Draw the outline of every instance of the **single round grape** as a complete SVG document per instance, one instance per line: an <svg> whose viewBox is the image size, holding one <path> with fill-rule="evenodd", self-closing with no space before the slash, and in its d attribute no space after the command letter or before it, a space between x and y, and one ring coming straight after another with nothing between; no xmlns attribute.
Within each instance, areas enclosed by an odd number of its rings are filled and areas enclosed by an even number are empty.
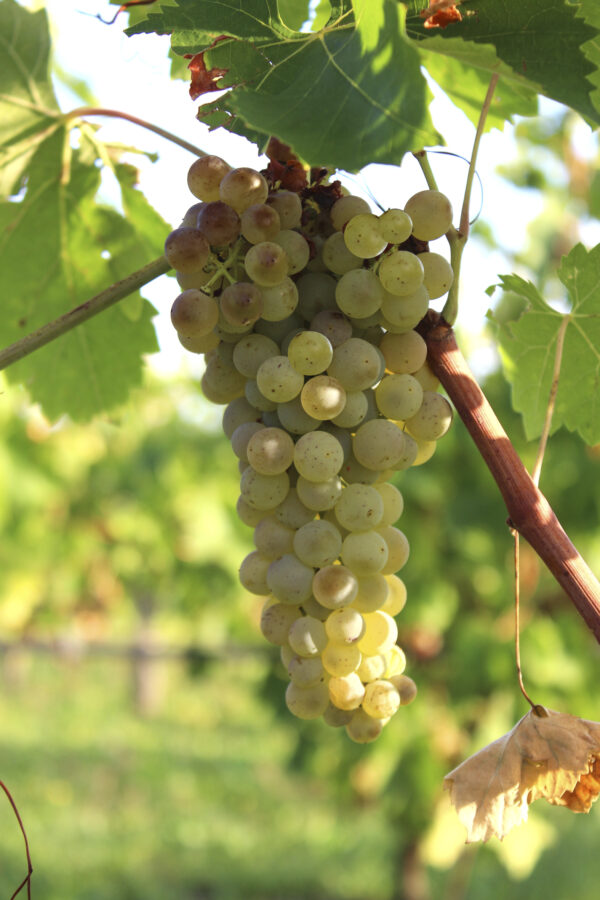
<svg viewBox="0 0 600 900"><path fill-rule="evenodd" d="M378 225L378 217L369 212L353 216L346 224L343 234L345 245L352 254L363 259L376 257L385 249L387 242L380 233Z"/></svg>
<svg viewBox="0 0 600 900"><path fill-rule="evenodd" d="M294 369L304 375L317 375L325 371L331 362L333 355L333 347L326 336L318 332L310 330L300 332L292 338L287 350L287 355Z"/></svg>
<svg viewBox="0 0 600 900"><path fill-rule="evenodd" d="M403 650L398 645L394 645L385 655L386 663L386 669L383 677L388 680L392 677L403 673L406 666L406 657Z"/></svg>
<svg viewBox="0 0 600 900"><path fill-rule="evenodd" d="M294 457L294 464L298 473L310 481L321 482L333 477L338 474L343 462L343 449L339 442L329 434L320 430L301 435L295 446Z"/></svg>
<svg viewBox="0 0 600 900"><path fill-rule="evenodd" d="M408 332L418 324L427 312L429 304L429 295L422 284L413 294L399 298L386 292L380 313L381 324L391 333L403 333Z"/></svg>
<svg viewBox="0 0 600 900"><path fill-rule="evenodd" d="M263 302L262 319L268 322L274 322L287 321L295 311L298 305L298 291L296 285L287 275L280 283L272 286L261 286L261 293Z"/></svg>
<svg viewBox="0 0 600 900"><path fill-rule="evenodd" d="M311 416L321 421L334 418L344 409L346 402L346 392L339 382L329 375L317 375L306 381L301 393L301 401L303 409Z"/></svg>
<svg viewBox="0 0 600 900"><path fill-rule="evenodd" d="M348 249L344 240L344 235L340 232L336 232L327 238L323 245L322 252L323 261L328 269L338 275L342 275L351 270L362 266L362 259L354 254Z"/></svg>
<svg viewBox="0 0 600 900"><path fill-rule="evenodd" d="M203 288L212 276L212 273L204 268L202 270L192 273L176 272L176 279L179 285L184 291L192 288L197 289ZM192 226L182 226L180 227L190 227Z"/></svg>
<svg viewBox="0 0 600 900"><path fill-rule="evenodd" d="M404 432L395 423L382 419L374 419L361 425L356 432L353 439L353 449L355 457L359 463L369 469L380 471L393 467L403 456L406 451L406 442Z"/></svg>
<svg viewBox="0 0 600 900"><path fill-rule="evenodd" d="M353 429L357 426L364 420L368 410L368 402L367 397L364 391L347 392L345 405L340 413L331 419L335 424L342 428Z"/></svg>
<svg viewBox="0 0 600 900"><path fill-rule="evenodd" d="M348 737L356 743L368 743L377 739L383 730L384 724L383 720L374 718L365 713L363 709L360 708L354 711L352 718L349 723L345 726Z"/></svg>
<svg viewBox="0 0 600 900"><path fill-rule="evenodd" d="M294 530L283 525L274 515L268 515L258 522L254 530L254 542L257 550L266 558L273 560L287 553L293 553L293 546Z"/></svg>
<svg viewBox="0 0 600 900"><path fill-rule="evenodd" d="M320 683L311 687L302 687L291 681L286 690L285 698L287 707L292 714L298 718L305 719L312 719L319 718L325 711L329 704L329 696L327 684Z"/></svg>
<svg viewBox="0 0 600 900"><path fill-rule="evenodd" d="M228 403L237 397L241 396L244 392L245 379L237 371L233 365L227 363L217 355L209 359L204 373L201 380L201 384L204 395L212 402L219 404Z"/></svg>
<svg viewBox="0 0 600 900"><path fill-rule="evenodd" d="M324 607L312 596L302 602L302 609L305 614L317 618L323 622L327 619L330 611Z"/></svg>
<svg viewBox="0 0 600 900"><path fill-rule="evenodd" d="M292 683L300 687L309 687L316 686L324 680L325 672L321 660L319 656L312 657L293 655L286 667Z"/></svg>
<svg viewBox="0 0 600 900"><path fill-rule="evenodd" d="M259 389L264 396L276 403L281 403L289 401L299 394L304 384L304 378L291 365L287 356L275 356L267 359L259 367L256 380Z"/></svg>
<svg viewBox="0 0 600 900"><path fill-rule="evenodd" d="M384 377L380 382L375 391L377 405L382 415L389 419L404 421L417 413L422 403L423 391L418 381L409 374L392 374Z"/></svg>
<svg viewBox="0 0 600 900"><path fill-rule="evenodd" d="M416 441L418 449L417 453L412 463L412 466L418 466L423 464L429 460L434 454L437 448L437 441Z"/></svg>
<svg viewBox="0 0 600 900"><path fill-rule="evenodd" d="M181 222L180 227L197 227L197 222L199 214L206 204L203 202L199 202L192 205L186 212Z"/></svg>
<svg viewBox="0 0 600 900"><path fill-rule="evenodd" d="M311 586L314 573L313 569L305 565L293 554L285 554L279 558L270 562L267 570L266 577L268 588L279 601L293 605L299 605L311 596Z"/></svg>
<svg viewBox="0 0 600 900"><path fill-rule="evenodd" d="M331 422L326 421L321 426L320 431L327 433L336 439L342 448L344 462L351 453L352 445L352 435L346 430L337 426Z"/></svg>
<svg viewBox="0 0 600 900"><path fill-rule="evenodd" d="M220 199L231 206L239 215L251 205L264 203L268 196L268 185L264 177L253 169L245 167L230 170L222 179L219 186L219 193Z"/></svg>
<svg viewBox="0 0 600 900"><path fill-rule="evenodd" d="M330 701L337 707L342 710L350 710L358 708L360 705L365 693L365 688L359 676L355 673L351 673L350 675L342 677L334 677L329 680L328 686Z"/></svg>
<svg viewBox="0 0 600 900"><path fill-rule="evenodd" d="M278 520L288 527L293 529L297 529L313 519L315 515L313 511L304 506L299 498L295 488L291 488L288 494L275 510L275 514Z"/></svg>
<svg viewBox="0 0 600 900"><path fill-rule="evenodd" d="M418 445L414 438L406 431L404 433L404 449L401 455L396 461L392 467L393 471L403 471L414 465L415 460L418 453Z"/></svg>
<svg viewBox="0 0 600 900"><path fill-rule="evenodd" d="M224 176L231 171L231 167L222 158L212 155L207 155L201 157L193 162L188 172L187 179L188 186L192 194L203 201L210 202L220 200L219 186Z"/></svg>
<svg viewBox="0 0 600 900"><path fill-rule="evenodd" d="M348 316L354 319L362 320L376 313L381 307L385 294L382 284L376 275L369 270L360 268L352 270L341 276L336 287L335 296L338 307Z"/></svg>
<svg viewBox="0 0 600 900"><path fill-rule="evenodd" d="M315 430L320 426L321 422L306 413L303 409L299 395L291 400L277 405L277 413L279 421L283 428L292 434L299 435Z"/></svg>
<svg viewBox="0 0 600 900"><path fill-rule="evenodd" d="M290 606L282 603L267 603L262 610L260 624L260 629L266 640L275 645L281 646L287 644L288 634L294 622L300 618L300 613L297 607Z"/></svg>
<svg viewBox="0 0 600 900"><path fill-rule="evenodd" d="M389 587L385 577L381 574L376 574L369 576L363 576L358 579L358 593L351 606L361 612L372 612L383 606L389 595Z"/></svg>
<svg viewBox="0 0 600 900"><path fill-rule="evenodd" d="M343 563L358 577L374 575L380 572L387 562L388 554L388 549L385 541L378 532L371 530L351 533L345 537L342 545L341 558Z"/></svg>
<svg viewBox="0 0 600 900"><path fill-rule="evenodd" d="M313 593L318 602L325 608L333 610L348 606L352 603L356 596L358 588L356 576L346 567L342 565L329 565L320 569L314 576L312 586Z"/></svg>
<svg viewBox="0 0 600 900"><path fill-rule="evenodd" d="M320 655L327 645L327 638L323 622L311 616L305 616L296 619L291 626L288 635L288 641L292 649L298 656L305 657L315 657Z"/></svg>
<svg viewBox="0 0 600 900"><path fill-rule="evenodd" d="M299 476L296 487L299 497L306 507L312 510L320 512L333 508L343 491L343 486L339 477L335 476L322 482L313 482L309 481L303 477Z"/></svg>
<svg viewBox="0 0 600 900"><path fill-rule="evenodd" d="M391 676L390 680L400 695L400 701L402 706L408 705L415 699L417 692L417 687L412 678L402 674Z"/></svg>
<svg viewBox="0 0 600 900"><path fill-rule="evenodd" d="M264 430L265 426L261 423L255 422L247 422L241 424L236 428L231 437L231 443L232 449L236 456L241 460L248 463L247 451L248 443L251 437L258 431Z"/></svg>
<svg viewBox="0 0 600 900"><path fill-rule="evenodd" d="M342 727L348 724L352 717L353 711L338 709L331 701L323 714L323 720L328 726L336 728Z"/></svg>
<svg viewBox="0 0 600 900"><path fill-rule="evenodd" d="M249 243L254 244L271 241L276 237L281 228L280 218L275 208L263 203L261 204L254 204L245 209L241 216L241 232L243 236Z"/></svg>
<svg viewBox="0 0 600 900"><path fill-rule="evenodd" d="M385 601L381 606L382 611L393 617L399 614L405 606L407 595L406 587L401 578L394 574L389 574L384 576L386 582L389 590L388 595Z"/></svg>
<svg viewBox="0 0 600 900"><path fill-rule="evenodd" d="M421 335L414 331L408 331L402 334L394 334L388 333L383 335L379 347L384 356L387 369L393 373L400 374L415 374L425 364L427 353L427 345ZM401 302L396 305L401 306Z"/></svg>
<svg viewBox="0 0 600 900"><path fill-rule="evenodd" d="M310 326L311 331L320 333L326 337L330 341L332 348L336 348L349 340L352 336L352 325L345 315L338 310L329 309L318 312L311 321Z"/></svg>
<svg viewBox="0 0 600 900"><path fill-rule="evenodd" d="M354 454L350 454L344 462L340 475L348 484L356 484L354 483L369 485L374 483L377 479L379 474L377 470L369 469L359 463L355 458Z"/></svg>
<svg viewBox="0 0 600 900"><path fill-rule="evenodd" d="M273 411L277 408L277 404L263 396L259 388L256 381L252 379L248 379L245 384L244 390L245 396L249 403L257 410L261 412Z"/></svg>
<svg viewBox="0 0 600 900"><path fill-rule="evenodd" d="M253 324L260 317L263 310L263 301L261 291L256 285L249 282L237 282L225 288L220 298L220 307L222 314L229 324L243 326Z"/></svg>
<svg viewBox="0 0 600 900"><path fill-rule="evenodd" d="M383 678L387 665L386 657L382 654L377 654L373 656L368 656L363 654L361 663L356 673L361 680L365 685L370 682Z"/></svg>
<svg viewBox="0 0 600 900"><path fill-rule="evenodd" d="M436 392L440 385L439 380L432 370L427 362L423 362L425 363L417 370L412 373L415 378L419 381L424 391L429 391Z"/></svg>
<svg viewBox="0 0 600 900"><path fill-rule="evenodd" d="M396 713L400 705L400 694L392 683L386 680L378 680L370 683L366 686L364 698L362 704L362 709L370 716L377 719L382 719L390 717Z"/></svg>
<svg viewBox="0 0 600 900"><path fill-rule="evenodd" d="M342 644L331 642L327 646L323 652L321 657L324 668L329 674L335 677L343 677L349 675L357 669L361 661L362 655L356 644Z"/></svg>
<svg viewBox="0 0 600 900"><path fill-rule="evenodd" d="M346 607L332 611L325 623L325 632L330 641L334 643L347 644L351 644L357 642L363 635L365 628L363 619L361 615L356 609L350 607Z"/></svg>
<svg viewBox="0 0 600 900"><path fill-rule="evenodd" d="M378 526L383 516L383 501L377 490L373 487L361 484L349 484L344 489L340 498L335 506L335 515L340 524L349 531L368 531Z"/></svg>
<svg viewBox="0 0 600 900"><path fill-rule="evenodd" d="M196 273L202 270L210 255L210 246L204 235L196 228L184 228L175 229L167 236L164 247L165 256L170 265L175 269L183 273Z"/></svg>
<svg viewBox="0 0 600 900"><path fill-rule="evenodd" d="M454 275L453 270L449 262L442 256L436 253L427 252L419 254L418 258L422 263L424 271L423 283L429 295L430 299L436 299L443 296L450 288L454 279Z"/></svg>
<svg viewBox="0 0 600 900"><path fill-rule="evenodd" d="M290 229L298 227L301 223L302 209L302 204L300 198L296 193L285 190L280 190L270 194L266 202L270 206L279 214L282 229Z"/></svg>
<svg viewBox="0 0 600 900"><path fill-rule="evenodd" d="M424 390L422 404L417 413L406 421L406 427L415 438L420 441L438 441L448 430L452 420L452 408L447 400L439 394Z"/></svg>
<svg viewBox="0 0 600 900"><path fill-rule="evenodd" d="M354 392L364 390L372 386L379 378L381 370L381 358L378 348L359 338L351 338L334 349L332 361L328 369L328 374L337 379L345 390Z"/></svg>
<svg viewBox="0 0 600 900"><path fill-rule="evenodd" d="M255 379L260 365L267 359L279 354L279 347L272 339L260 334L252 333L243 337L234 345L233 354L233 362L238 372L247 378Z"/></svg>
<svg viewBox="0 0 600 900"><path fill-rule="evenodd" d="M292 463L294 452L294 444L292 438L283 429L270 427L256 430L249 440L247 447L247 455L248 461L254 470L265 475L277 475L286 471Z"/></svg>
<svg viewBox="0 0 600 900"><path fill-rule="evenodd" d="M282 229L272 240L284 249L287 257L290 274L295 274L303 270L307 265L310 255L310 249L306 240L299 232L288 229Z"/></svg>
<svg viewBox="0 0 600 900"><path fill-rule="evenodd" d="M240 218L232 207L221 201L216 201L205 204L197 217L197 227L204 235L211 246L218 247L231 245L238 237L240 232Z"/></svg>
<svg viewBox="0 0 600 900"><path fill-rule="evenodd" d="M336 308L335 293L337 282L335 278L328 274L320 272L312 272L308 271L301 275L296 283L299 295L299 310L303 317L309 322L321 311Z"/></svg>
<svg viewBox="0 0 600 900"><path fill-rule="evenodd" d="M381 610L378 610L371 613L365 613L363 616L365 623L365 631L359 642L360 652L370 655L387 652L396 642L398 634L397 625L393 618Z"/></svg>
<svg viewBox="0 0 600 900"><path fill-rule="evenodd" d="M377 274L385 290L396 296L406 296L414 293L423 282L424 270L420 257L410 252L397 250L384 257L380 262Z"/></svg>
<svg viewBox="0 0 600 900"><path fill-rule="evenodd" d="M262 510L258 510L252 507L240 496L236 503L236 511L239 518L247 527L255 528L265 516L266 512Z"/></svg>
<svg viewBox="0 0 600 900"><path fill-rule="evenodd" d="M256 244L249 249L244 259L244 266L249 277L258 285L268 287L280 284L288 274L288 260L284 250L276 243L270 241Z"/></svg>
<svg viewBox="0 0 600 900"><path fill-rule="evenodd" d="M388 548L388 559L381 571L382 575L392 574L400 570L406 563L409 557L410 549L408 540L402 531L390 525L377 527L377 531L384 539Z"/></svg>
<svg viewBox="0 0 600 900"><path fill-rule="evenodd" d="M256 409L249 404L245 397L241 397L232 401L226 408L223 413L222 426L225 434L230 440L237 427L245 422L253 421L256 422L259 418Z"/></svg>
<svg viewBox="0 0 600 900"><path fill-rule="evenodd" d="M382 499L384 508L380 526L392 525L401 517L404 507L404 501L401 492L392 484L388 482L374 485Z"/></svg>
<svg viewBox="0 0 600 900"><path fill-rule="evenodd" d="M289 490L289 478L286 472L274 475L266 475L256 471L249 465L242 474L240 484L240 491L243 498L249 505L261 510L270 510L279 505L285 498Z"/></svg>
<svg viewBox="0 0 600 900"><path fill-rule="evenodd" d="M305 564L315 568L319 568L330 565L338 558L342 545L342 538L338 529L329 522L320 519L309 522L296 531L293 541L293 546L296 556Z"/></svg>
<svg viewBox="0 0 600 900"><path fill-rule="evenodd" d="M405 206L405 212L411 217L413 225L412 233L420 240L427 241L436 239L447 233L452 225L453 210L449 200L444 194L436 190L424 190L413 195L407 202Z"/></svg>
<svg viewBox="0 0 600 900"><path fill-rule="evenodd" d="M181 293L175 300L171 309L171 320L176 331L190 337L195 336L204 336L210 333L218 322L218 306L213 298L199 290L190 289Z"/></svg>
<svg viewBox="0 0 600 900"><path fill-rule="evenodd" d="M331 208L330 213L331 223L336 231L342 231L345 225L355 216L362 214L370 214L371 210L368 203L362 198L352 195L347 195L336 201Z"/></svg>
<svg viewBox="0 0 600 900"><path fill-rule="evenodd" d="M413 226L411 218L405 211L395 208L391 208L378 217L378 228L381 235L386 242L393 244L401 244L409 238L412 232Z"/></svg>
<svg viewBox="0 0 600 900"><path fill-rule="evenodd" d="M257 551L253 551L244 558L239 569L239 579L243 587L251 593L259 595L265 595L269 593L269 588L266 579L268 569L270 565L270 561Z"/></svg>

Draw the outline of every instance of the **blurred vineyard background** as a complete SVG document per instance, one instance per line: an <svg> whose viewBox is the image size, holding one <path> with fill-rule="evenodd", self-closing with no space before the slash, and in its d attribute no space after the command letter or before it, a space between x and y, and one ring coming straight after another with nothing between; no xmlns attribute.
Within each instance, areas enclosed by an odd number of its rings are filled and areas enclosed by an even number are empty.
<svg viewBox="0 0 600 900"><path fill-rule="evenodd" d="M411 559L403 573L410 600L399 618L400 639L419 689L418 701L400 713L374 745L357 746L331 727L293 719L284 707L285 680L276 649L266 646L257 629L261 600L244 592L236 581L239 562L252 548L252 534L236 519L237 464L191 378L148 374L146 384L114 419L80 425L46 422L21 390L2 384L0 476L0 777L11 790L27 827L33 857L35 895L46 900L305 900L475 900L493 897L595 900L600 879L600 819L534 805L527 825L486 847L464 847L464 833L441 789L443 775L476 749L507 731L526 710L514 676L512 543L501 498L459 421L428 465L397 477L407 505L400 525L411 540ZM507 181L539 194L541 211L513 265L556 297L555 265L600 214L597 160L578 156L575 119L557 109L555 115L517 126L519 155L502 166ZM600 720L597 686L598 647L567 600L527 546L522 546L522 655L528 689L540 704ZM597 574L600 570L600 448L586 449L576 438L562 431L551 439L542 477L543 488L575 543ZM0 804L0 897L8 897L25 874L22 840L8 802ZM525 443L501 373L493 365L483 387L529 467L537 449ZM495 251L494 237L483 216L476 228L477 240ZM503 297L497 318L514 315L516 298Z"/></svg>

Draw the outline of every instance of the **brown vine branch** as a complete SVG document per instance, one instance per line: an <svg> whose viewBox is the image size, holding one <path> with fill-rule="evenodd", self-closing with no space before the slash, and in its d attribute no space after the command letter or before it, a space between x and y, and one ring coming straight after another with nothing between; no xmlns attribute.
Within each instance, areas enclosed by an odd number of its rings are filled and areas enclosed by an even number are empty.
<svg viewBox="0 0 600 900"><path fill-rule="evenodd" d="M28 871L26 876L11 896L10 900L14 900L26 884L27 886L27 896L31 899L31 877L33 872L33 868L27 835L23 822L15 802L10 792L4 783L0 780L0 787L4 792L10 803L17 820L24 840L26 856Z"/></svg>
<svg viewBox="0 0 600 900"><path fill-rule="evenodd" d="M431 310L418 328L428 344L428 358L433 369L447 392L495 480L506 504L510 525L526 539L564 590L600 644L600 584L566 534L547 500L534 483L475 379L457 345L453 330L438 313Z"/></svg>
<svg viewBox="0 0 600 900"><path fill-rule="evenodd" d="M105 108L85 107L80 107L70 111L63 117L66 122L74 119L83 119L91 117L110 117L123 119L146 129L178 145L199 157L208 155L206 152L180 137L154 124L128 113L117 110Z"/></svg>

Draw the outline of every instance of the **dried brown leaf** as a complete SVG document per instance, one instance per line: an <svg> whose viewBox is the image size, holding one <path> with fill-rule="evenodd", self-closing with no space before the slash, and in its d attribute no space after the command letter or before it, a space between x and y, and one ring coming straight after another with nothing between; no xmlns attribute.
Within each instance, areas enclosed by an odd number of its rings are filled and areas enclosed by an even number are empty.
<svg viewBox="0 0 600 900"><path fill-rule="evenodd" d="M446 776L444 782L460 819L467 829L467 842L486 841L494 835L501 839L514 827L527 819L529 804L537 799L544 799L553 804L565 806L576 812L587 812L600 791L600 724L536 706L522 718L511 731L469 758Z"/></svg>

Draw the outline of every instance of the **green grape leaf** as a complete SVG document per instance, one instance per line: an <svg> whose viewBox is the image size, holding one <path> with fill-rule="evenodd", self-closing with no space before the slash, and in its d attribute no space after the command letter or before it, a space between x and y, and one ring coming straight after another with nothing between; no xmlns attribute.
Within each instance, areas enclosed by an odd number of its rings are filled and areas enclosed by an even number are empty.
<svg viewBox="0 0 600 900"><path fill-rule="evenodd" d="M249 0L242 5L236 0L176 0L177 5L162 8L127 30L128 35L150 31L172 34L172 48L181 55L205 52L206 67L228 68L227 77L219 84L233 86L229 93L201 109L201 117L211 127L222 126L257 141L262 147L271 133L292 147L306 162L356 171L371 162L399 164L405 152L441 142L427 113L430 93L421 73L418 49L405 37L405 7L394 0L338 0L331 3L331 19L317 32L297 32L288 27L283 18L288 5L275 0ZM233 40L212 43L225 34ZM226 53L228 65L221 64Z"/></svg>
<svg viewBox="0 0 600 900"><path fill-rule="evenodd" d="M425 51L432 41L446 45L447 54L462 59L465 47L460 44L493 45L497 56L518 77L528 82L532 88L555 100L566 104L592 122L600 122L600 108L596 96L590 97L590 86L600 84L598 70L600 55L598 48L599 11L596 0L590 0L574 5L566 0L520 0L510 3L487 0L463 3L460 8L463 20L445 29L425 29L423 19L418 15L423 4L410 0L407 33ZM497 71L496 66L489 61L483 66L490 72ZM482 58L475 65L481 66Z"/></svg>
<svg viewBox="0 0 600 900"><path fill-rule="evenodd" d="M0 267L3 273L3 315L0 321L0 342L7 345L86 300L132 270L131 259L149 261L136 245L140 237L134 226L113 209L97 205L96 198L101 174L95 163L97 156L86 141L79 150L71 150L68 129L61 127L38 148L31 162L26 193L21 201L0 203ZM117 304L10 367L6 372L8 380L25 384L33 400L40 403L51 420L67 412L73 419L84 420L124 402L130 389L142 381L142 354L157 350L156 337L151 320L155 310L144 300L135 323ZM148 248L156 246L156 221L142 232ZM122 191L131 210L136 210L131 182ZM124 247L128 247L132 256L126 264Z"/></svg>
<svg viewBox="0 0 600 900"><path fill-rule="evenodd" d="M551 390L559 334L564 329L564 343L552 427L552 433L563 425L572 431L577 431L586 443L594 445L600 442L600 244L589 251L579 243L563 258L558 274L569 295L569 312L563 315L548 305L533 284L516 275L501 276L501 287L526 300L527 307L519 319L498 326L500 348L505 373L512 387L513 407L522 414L527 439L531 440L541 435Z"/></svg>
<svg viewBox="0 0 600 900"><path fill-rule="evenodd" d="M58 119L59 111L50 79L49 68L50 38L46 13L42 10L30 12L22 8L13 0L0 0L0 197L5 197L18 192L23 183L26 169L39 143L59 125Z"/></svg>

